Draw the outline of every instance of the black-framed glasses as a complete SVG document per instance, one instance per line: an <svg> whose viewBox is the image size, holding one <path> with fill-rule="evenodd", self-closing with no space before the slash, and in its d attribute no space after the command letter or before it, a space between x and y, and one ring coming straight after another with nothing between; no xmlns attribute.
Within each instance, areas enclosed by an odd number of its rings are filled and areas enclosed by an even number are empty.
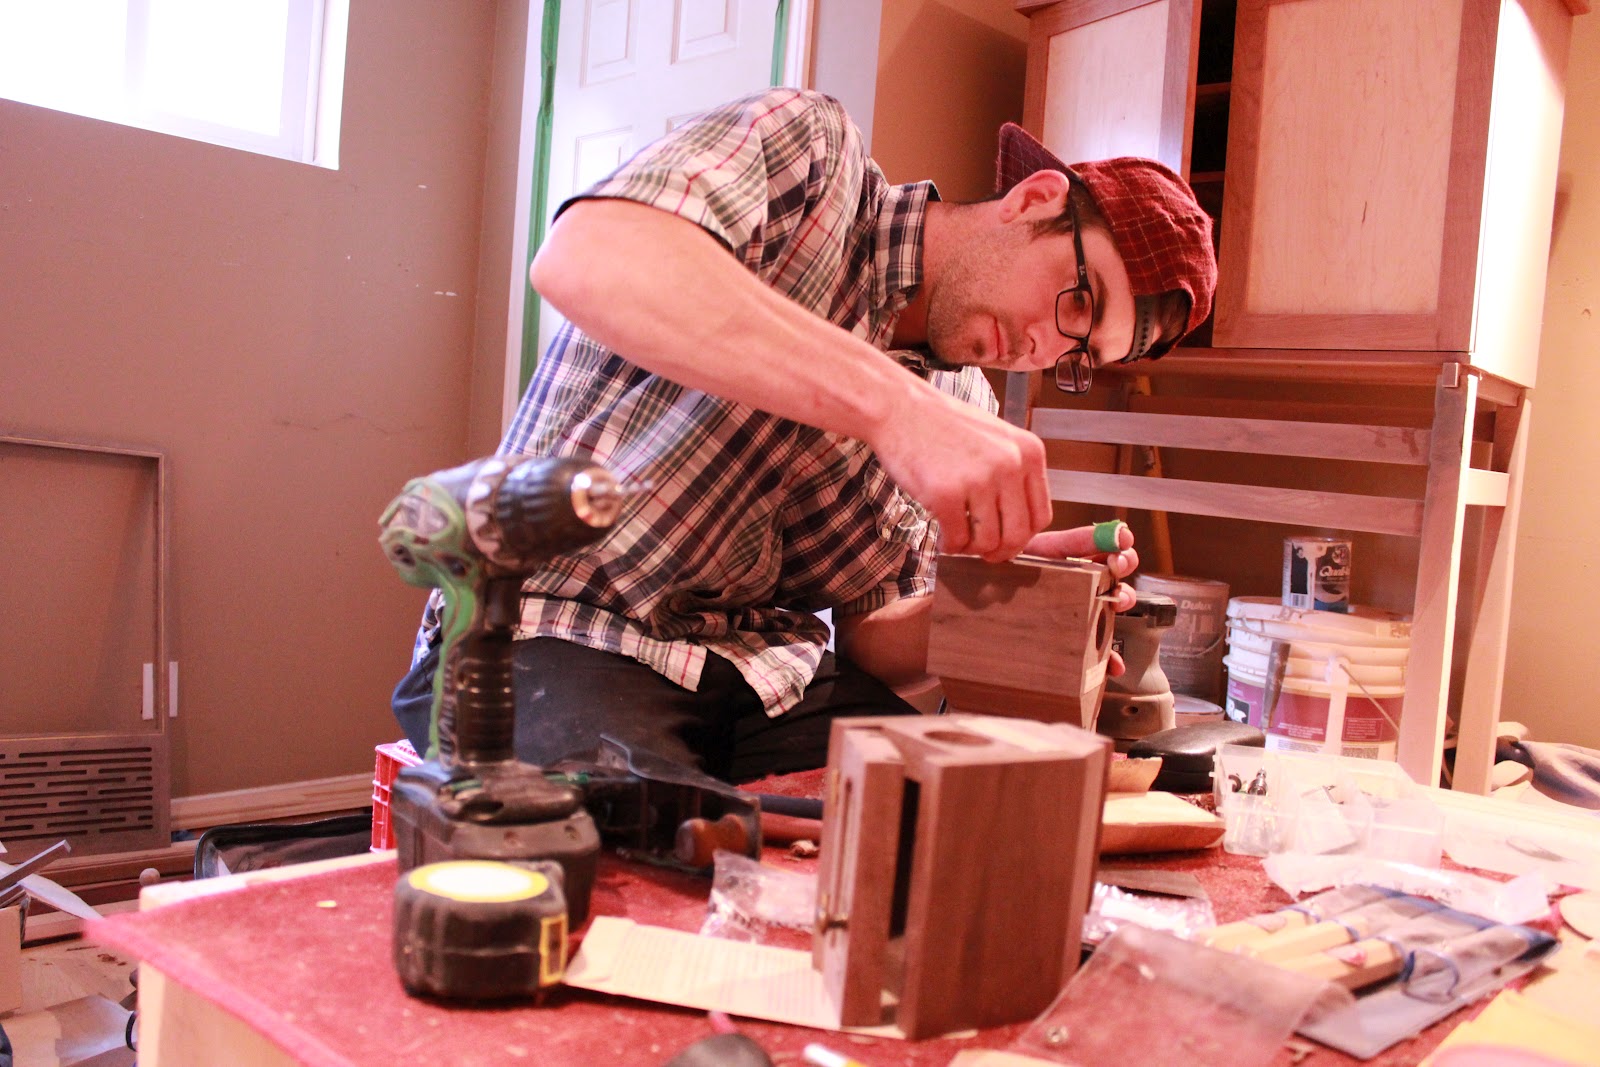
<svg viewBox="0 0 1600 1067"><path fill-rule="evenodd" d="M1077 206L1068 200L1071 214L1073 244L1077 262L1077 285L1059 292L1056 300L1055 315L1058 332L1073 344L1057 360L1054 367L1055 386L1063 392L1075 395L1087 393L1092 383L1093 373L1093 358L1088 347L1094 319L1094 298L1088 275L1081 239L1081 226ZM1081 335L1069 330L1068 324L1087 324Z"/></svg>

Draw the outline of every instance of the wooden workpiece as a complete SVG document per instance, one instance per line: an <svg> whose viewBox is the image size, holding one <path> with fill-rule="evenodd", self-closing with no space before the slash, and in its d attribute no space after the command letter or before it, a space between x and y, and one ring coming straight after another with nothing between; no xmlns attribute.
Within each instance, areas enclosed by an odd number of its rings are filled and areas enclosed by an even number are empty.
<svg viewBox="0 0 1600 1067"><path fill-rule="evenodd" d="M1346 945L1277 961L1277 965L1300 974L1333 982L1351 990L1356 990L1394 976L1402 970L1406 957L1405 949L1381 938L1368 938Z"/></svg>
<svg viewBox="0 0 1600 1067"><path fill-rule="evenodd" d="M830 744L814 955L846 1026L885 1022L885 996L899 1000L892 1022L913 1039L1032 1018L1052 1001L1078 964L1083 916L1092 889L1111 742L1072 725L960 714L927 719L899 717L840 720L834 724Z"/></svg>
<svg viewBox="0 0 1600 1067"><path fill-rule="evenodd" d="M1214 814L1171 793L1157 791L1108 793L1104 807L1099 850L1102 856L1171 852L1209 848L1220 842L1225 834L1225 822Z"/></svg>
<svg viewBox="0 0 1600 1067"><path fill-rule="evenodd" d="M1107 598L1113 581L1103 565L1084 560L1048 560L1024 556L1005 563L990 563L976 557L940 555L929 642L928 672L940 679L949 711L1069 723L1091 729L1103 694L1114 620Z"/></svg>

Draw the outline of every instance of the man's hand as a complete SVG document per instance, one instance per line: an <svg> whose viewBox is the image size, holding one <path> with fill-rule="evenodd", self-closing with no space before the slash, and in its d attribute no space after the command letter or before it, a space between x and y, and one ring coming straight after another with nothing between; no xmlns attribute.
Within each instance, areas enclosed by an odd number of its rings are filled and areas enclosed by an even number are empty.
<svg viewBox="0 0 1600 1067"><path fill-rule="evenodd" d="M1137 551L1133 548L1134 539L1131 529L1125 524L1119 523L1116 532L1118 549L1113 552L1098 550L1095 545L1095 526L1087 526L1041 533L1031 539L1022 551L1026 554L1050 559L1073 558L1088 558L1103 563L1115 582L1110 595L1112 610L1119 612L1132 608L1136 601L1136 591L1121 581L1137 569L1139 559ZM1112 676L1119 676L1126 670L1120 654L1111 651L1107 672Z"/></svg>
<svg viewBox="0 0 1600 1067"><path fill-rule="evenodd" d="M870 442L889 475L941 523L943 552L980 556L993 563L1016 557L1051 520L1051 506L1045 474L1045 452L1042 440L973 406L928 388L916 390L916 402L885 422Z"/></svg>

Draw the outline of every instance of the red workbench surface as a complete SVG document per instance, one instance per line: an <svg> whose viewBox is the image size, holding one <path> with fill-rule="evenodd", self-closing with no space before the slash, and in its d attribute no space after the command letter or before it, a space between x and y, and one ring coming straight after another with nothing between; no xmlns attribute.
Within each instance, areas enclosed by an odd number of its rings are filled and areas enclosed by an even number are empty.
<svg viewBox="0 0 1600 1067"><path fill-rule="evenodd" d="M301 1062L316 1067L406 1064L422 1054L461 1067L526 1063L540 1067L657 1067L712 1030L704 1013L572 989L556 989L541 1005L467 1009L418 1000L404 994L390 960L392 894L398 871L393 860L269 883L109 918L91 926L89 936L159 969L165 976L243 1020ZM797 1064L806 1043L821 1041L873 1067L943 1067L963 1048L1005 1049L1026 1024L987 1030L973 1036L912 1042L847 1035L755 1021L739 1021L740 1030L759 1042L778 1065ZM710 880L630 863L603 854L590 911L672 928L698 931L704 919ZM1266 879L1258 860L1212 850L1126 859L1140 865L1193 873L1210 894L1219 923L1283 906L1290 899ZM1470 1008L1370 1062L1378 1065L1416 1064L1457 1022L1478 1010ZM820 773L758 784L763 791L805 794L820 785ZM1284 1051L1276 1062L1316 1065L1357 1062L1320 1046L1301 1062ZM766 858L777 865L812 867L776 848Z"/></svg>

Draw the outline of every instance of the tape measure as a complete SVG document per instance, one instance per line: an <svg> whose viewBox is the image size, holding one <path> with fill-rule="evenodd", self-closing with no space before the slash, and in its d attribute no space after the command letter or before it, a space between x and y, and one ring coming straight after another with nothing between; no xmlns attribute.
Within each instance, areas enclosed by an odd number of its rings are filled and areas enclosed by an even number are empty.
<svg viewBox="0 0 1600 1067"><path fill-rule="evenodd" d="M394 900L394 963L405 990L413 995L479 1001L529 997L562 980L567 962L567 915L560 864L544 861L515 862L459 860L430 863L413 869L398 880Z"/></svg>

